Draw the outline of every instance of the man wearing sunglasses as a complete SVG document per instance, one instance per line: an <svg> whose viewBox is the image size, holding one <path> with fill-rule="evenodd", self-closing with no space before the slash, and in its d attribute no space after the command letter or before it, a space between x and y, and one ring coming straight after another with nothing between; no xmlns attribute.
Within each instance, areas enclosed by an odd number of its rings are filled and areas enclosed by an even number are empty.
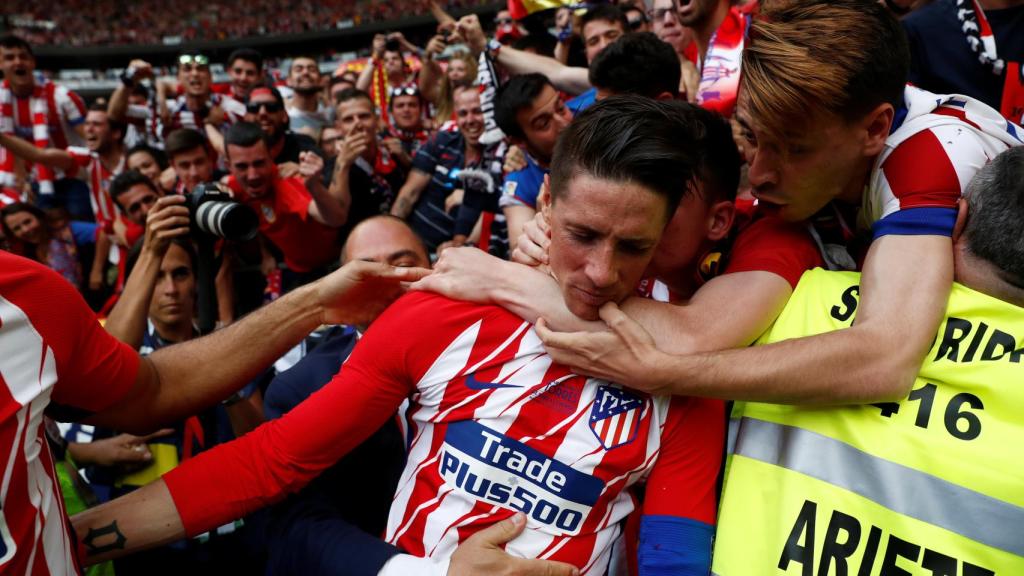
<svg viewBox="0 0 1024 576"><path fill-rule="evenodd" d="M307 135L290 130L290 118L282 96L275 87L259 87L252 90L249 101L246 106L245 121L258 124L266 136L270 152L275 164L298 163L301 152L312 152L322 157L324 156L314 139Z"/></svg>
<svg viewBox="0 0 1024 576"><path fill-rule="evenodd" d="M411 167L412 159L418 150L431 136L431 131L424 127L423 110L423 101L419 88L413 85L392 88L389 101L389 107L391 123L382 134L383 138L382 142L391 154L393 158L407 170Z"/></svg>
<svg viewBox="0 0 1024 576"><path fill-rule="evenodd" d="M187 128L203 131L207 124L222 131L228 126L242 119L245 113L245 107L242 103L227 95L215 94L212 90L212 79L209 66L210 61L207 56L195 53L186 53L179 56L177 78L178 85L176 98L168 95L170 86L162 82L158 83L158 103L161 109L161 115L165 135L176 129Z"/></svg>

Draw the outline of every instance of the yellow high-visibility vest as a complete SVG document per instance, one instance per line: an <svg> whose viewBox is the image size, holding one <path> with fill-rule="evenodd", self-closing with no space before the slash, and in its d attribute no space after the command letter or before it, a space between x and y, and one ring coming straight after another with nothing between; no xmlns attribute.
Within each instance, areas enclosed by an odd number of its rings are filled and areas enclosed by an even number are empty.
<svg viewBox="0 0 1024 576"><path fill-rule="evenodd" d="M778 575L825 576L833 575L870 576L914 575L943 576L1024 576L1024 309L954 284L945 317L909 396L900 402L844 407L804 407L738 402L731 417L729 457L714 552L713 573L720 576ZM768 343L850 327L859 299L858 274L815 270L804 275L785 310L758 343ZM821 365L823 375L833 368Z"/></svg>

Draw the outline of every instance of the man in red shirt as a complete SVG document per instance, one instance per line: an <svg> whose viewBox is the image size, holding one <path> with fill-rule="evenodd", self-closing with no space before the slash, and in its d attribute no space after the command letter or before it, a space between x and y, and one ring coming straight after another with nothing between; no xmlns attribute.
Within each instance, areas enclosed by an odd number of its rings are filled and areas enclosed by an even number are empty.
<svg viewBox="0 0 1024 576"><path fill-rule="evenodd" d="M332 196L322 182L323 161L316 153L304 152L300 155L299 176L281 179L271 156L263 132L256 123L242 122L231 127L225 137L227 159L231 174L228 184L238 200L248 205L259 215L259 231L279 250L288 269L300 275L322 274L323 269L339 258L338 230L347 220L350 197Z"/></svg>

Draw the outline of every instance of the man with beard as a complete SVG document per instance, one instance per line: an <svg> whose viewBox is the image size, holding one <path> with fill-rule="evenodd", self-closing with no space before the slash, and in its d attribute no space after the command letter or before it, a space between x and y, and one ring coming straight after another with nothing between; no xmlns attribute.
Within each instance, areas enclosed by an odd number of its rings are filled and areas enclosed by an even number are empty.
<svg viewBox="0 0 1024 576"><path fill-rule="evenodd" d="M290 120L290 131L303 133L312 136L319 136L320 131L330 123L331 110L321 100L320 96L322 92L321 79L321 73L315 59L307 56L301 56L292 60L286 85L292 90L292 95L288 102L287 113Z"/></svg>
<svg viewBox="0 0 1024 576"><path fill-rule="evenodd" d="M461 246L467 242L482 212L488 213L485 219L495 223L482 222L479 238L483 246L500 254L507 252L503 215L499 214L498 200L502 174L503 142L487 146L479 142L485 128L478 87L456 87L454 99L458 131L437 133L416 155L411 173L400 191L390 213L396 216L410 219L410 224L433 252L452 246Z"/></svg>
<svg viewBox="0 0 1024 576"><path fill-rule="evenodd" d="M266 136L270 152L275 164L298 163L301 152L312 152L322 157L322 153L313 138L289 129L289 115L285 108L285 103L280 92L276 88L260 86L251 92L249 101L246 105L245 121L257 123Z"/></svg>

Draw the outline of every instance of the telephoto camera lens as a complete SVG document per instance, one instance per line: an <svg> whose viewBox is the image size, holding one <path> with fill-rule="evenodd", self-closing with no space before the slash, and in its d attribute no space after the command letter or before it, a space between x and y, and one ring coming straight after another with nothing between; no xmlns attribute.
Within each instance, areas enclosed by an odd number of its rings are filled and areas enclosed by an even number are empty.
<svg viewBox="0 0 1024 576"><path fill-rule="evenodd" d="M258 230L259 222L256 213L246 205L239 203L215 184L199 184L190 195L189 202L195 227L201 232L229 240L244 241L254 238Z"/></svg>

